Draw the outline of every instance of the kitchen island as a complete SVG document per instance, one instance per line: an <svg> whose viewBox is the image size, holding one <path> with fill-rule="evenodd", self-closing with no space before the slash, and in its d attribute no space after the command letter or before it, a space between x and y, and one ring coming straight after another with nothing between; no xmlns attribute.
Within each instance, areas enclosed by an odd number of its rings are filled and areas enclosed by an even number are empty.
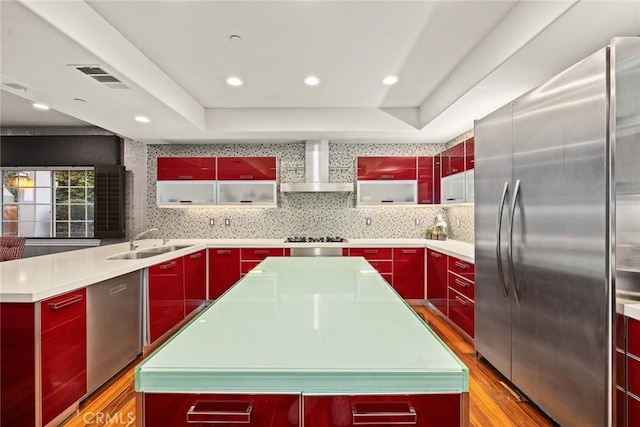
<svg viewBox="0 0 640 427"><path fill-rule="evenodd" d="M193 423L250 423L257 426L346 426L364 424L408 424L422 426L458 426L468 424L468 370L365 260L359 257L283 258L266 259L136 369L139 414L144 414L146 426L178 426Z"/></svg>

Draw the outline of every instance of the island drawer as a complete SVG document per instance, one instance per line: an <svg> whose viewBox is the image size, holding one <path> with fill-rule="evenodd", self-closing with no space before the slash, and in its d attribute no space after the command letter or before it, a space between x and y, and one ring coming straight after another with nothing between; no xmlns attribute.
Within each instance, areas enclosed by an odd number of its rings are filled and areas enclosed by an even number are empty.
<svg viewBox="0 0 640 427"><path fill-rule="evenodd" d="M283 248L242 248L241 251L241 259L243 260L259 261L263 260L267 257L272 256L283 256L284 254Z"/></svg>
<svg viewBox="0 0 640 427"><path fill-rule="evenodd" d="M421 394L419 395L378 395L356 396L343 395L337 396L303 396L304 427L339 427L369 425L378 426L409 425L423 427L461 426L461 394Z"/></svg>
<svg viewBox="0 0 640 427"><path fill-rule="evenodd" d="M300 395L258 395L210 394L152 393L144 393L144 427L189 427L217 425L224 426L234 426L239 425L261 427L265 426L294 427L299 426L300 403Z"/></svg>
<svg viewBox="0 0 640 427"><path fill-rule="evenodd" d="M450 272L448 274L448 286L472 300L474 300L474 283Z"/></svg>
<svg viewBox="0 0 640 427"><path fill-rule="evenodd" d="M392 248L349 248L349 255L353 257L360 256L364 257L368 260L392 260Z"/></svg>

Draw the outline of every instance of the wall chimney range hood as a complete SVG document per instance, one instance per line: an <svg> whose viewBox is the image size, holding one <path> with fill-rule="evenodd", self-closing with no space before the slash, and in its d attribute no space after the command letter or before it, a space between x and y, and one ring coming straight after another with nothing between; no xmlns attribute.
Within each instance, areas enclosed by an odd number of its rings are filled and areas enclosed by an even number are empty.
<svg viewBox="0 0 640 427"><path fill-rule="evenodd" d="M329 183L329 142L326 140L307 140L305 143L305 182L301 183L280 183L280 192L354 192L354 183Z"/></svg>

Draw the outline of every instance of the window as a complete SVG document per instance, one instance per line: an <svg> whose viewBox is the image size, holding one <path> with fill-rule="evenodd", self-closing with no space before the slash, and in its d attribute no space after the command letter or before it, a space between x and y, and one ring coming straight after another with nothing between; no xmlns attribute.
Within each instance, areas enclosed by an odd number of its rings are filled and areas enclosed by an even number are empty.
<svg viewBox="0 0 640 427"><path fill-rule="evenodd" d="M2 223L1 232L3 236L75 238L94 237L94 168L80 168L12 169L4 168L2 172Z"/></svg>

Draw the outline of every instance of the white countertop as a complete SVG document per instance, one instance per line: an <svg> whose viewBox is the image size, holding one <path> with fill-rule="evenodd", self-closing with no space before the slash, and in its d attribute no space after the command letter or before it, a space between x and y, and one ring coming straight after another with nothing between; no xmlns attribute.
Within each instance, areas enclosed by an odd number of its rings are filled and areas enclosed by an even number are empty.
<svg viewBox="0 0 640 427"><path fill-rule="evenodd" d="M468 391L468 370L363 258L339 257L273 257L265 260L155 353L136 368L136 390L147 392L251 393L357 394L366 393L459 393Z"/></svg>
<svg viewBox="0 0 640 427"><path fill-rule="evenodd" d="M254 247L290 247L313 246L364 247L428 247L473 263L474 247L470 244L451 240L439 241L420 239L351 239L345 243L285 243L283 239L193 239L185 240L171 239L167 244L193 244L191 247L143 259L109 260L105 258L129 250L129 243L122 243L15 260L0 262L0 302L34 302L58 295L114 277L138 270L210 247ZM139 241L140 249L161 245L161 239L145 239Z"/></svg>

